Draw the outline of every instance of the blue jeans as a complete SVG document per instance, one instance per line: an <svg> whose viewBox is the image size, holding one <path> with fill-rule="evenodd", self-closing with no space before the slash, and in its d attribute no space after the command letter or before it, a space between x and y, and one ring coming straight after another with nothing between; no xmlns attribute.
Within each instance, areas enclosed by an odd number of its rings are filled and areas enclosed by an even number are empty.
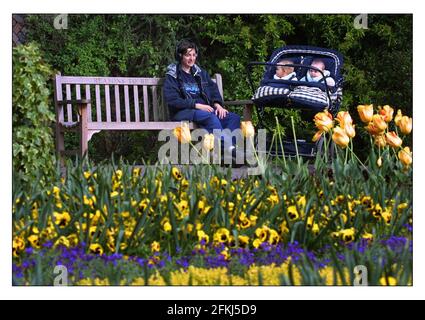
<svg viewBox="0 0 425 320"><path fill-rule="evenodd" d="M213 129L228 129L232 131L236 129L240 129L240 116L234 113L230 112L227 114L225 118L221 119L213 112L209 112L201 110L191 110L192 112L189 117L185 109L176 114L173 118L173 120L178 121L192 121L196 123L200 127L208 131L208 133L213 133ZM236 138L232 136L232 144L235 145L236 143Z"/></svg>

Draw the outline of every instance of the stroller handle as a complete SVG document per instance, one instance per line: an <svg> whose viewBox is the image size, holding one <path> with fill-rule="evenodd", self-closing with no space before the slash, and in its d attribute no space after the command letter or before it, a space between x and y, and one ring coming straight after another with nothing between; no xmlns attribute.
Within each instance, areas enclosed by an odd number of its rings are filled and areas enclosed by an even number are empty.
<svg viewBox="0 0 425 320"><path fill-rule="evenodd" d="M325 79L325 75L324 75L323 71L318 68L312 66L308 66L301 64L283 64L279 63L261 62L249 62L246 68L247 73L249 82L254 94L255 94L255 87L254 87L251 75L252 73L252 67L257 65L278 66L300 67L302 68L311 69L318 71L322 75L323 79ZM332 103L332 100L331 100L329 88L325 80L324 82L326 90L327 95L329 100L329 103Z"/></svg>

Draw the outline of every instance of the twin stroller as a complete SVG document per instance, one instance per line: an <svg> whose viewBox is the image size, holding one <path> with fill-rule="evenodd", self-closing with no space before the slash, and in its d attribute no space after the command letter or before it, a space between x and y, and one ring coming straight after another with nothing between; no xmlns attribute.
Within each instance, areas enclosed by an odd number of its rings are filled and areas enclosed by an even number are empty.
<svg viewBox="0 0 425 320"><path fill-rule="evenodd" d="M343 63L343 57L339 52L329 49L306 46L285 46L274 51L268 62L250 62L247 67L249 81L254 93L252 99L257 109L259 124L259 128L268 128L264 123L264 107L301 109L314 114L326 109L335 117L341 104L343 78L341 74L341 70ZM314 157L322 151L323 137L315 143L311 143L311 138L304 140L297 140L298 154L305 157ZM265 72L258 88L254 88L252 77L253 67L259 65L265 67ZM284 140L284 151L286 156L294 156L296 151L294 140ZM290 76L282 77L277 76L277 69L287 67L292 71ZM272 155L280 154L282 150L275 149L271 151ZM313 78L309 75L314 72L320 76Z"/></svg>

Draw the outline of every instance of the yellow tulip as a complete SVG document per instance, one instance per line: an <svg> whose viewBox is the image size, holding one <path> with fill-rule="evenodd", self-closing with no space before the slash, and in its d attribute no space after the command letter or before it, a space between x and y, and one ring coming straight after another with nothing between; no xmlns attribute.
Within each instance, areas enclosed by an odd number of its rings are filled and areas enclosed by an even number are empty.
<svg viewBox="0 0 425 320"><path fill-rule="evenodd" d="M385 122L390 122L393 118L394 109L389 106L390 105L386 105L381 108L380 107L379 113L382 117Z"/></svg>
<svg viewBox="0 0 425 320"><path fill-rule="evenodd" d="M378 168L379 167L383 166L382 165L382 157L379 157L377 161Z"/></svg>
<svg viewBox="0 0 425 320"><path fill-rule="evenodd" d="M314 142L318 141L321 137L323 133L322 131L317 131L319 132L316 132L312 139L313 143Z"/></svg>
<svg viewBox="0 0 425 320"><path fill-rule="evenodd" d="M204 135L203 144L204 149L208 151L212 150L214 147L214 136L211 132L211 134L208 134Z"/></svg>
<svg viewBox="0 0 425 320"><path fill-rule="evenodd" d="M402 164L406 167L410 166L412 162L412 154L409 147L405 147L405 148L401 150L398 152L398 156Z"/></svg>
<svg viewBox="0 0 425 320"><path fill-rule="evenodd" d="M399 109L397 112L396 117L395 115L394 121L397 126L399 126L399 123L402 117L403 117L402 114L401 110Z"/></svg>
<svg viewBox="0 0 425 320"><path fill-rule="evenodd" d="M336 118L338 121L340 125L344 130L346 126L351 125L352 125L352 119L349 113L350 112L344 111L340 111L337 116Z"/></svg>
<svg viewBox="0 0 425 320"><path fill-rule="evenodd" d="M391 131L391 132L386 133L386 142L387 142L389 146L396 148L400 147L402 145L402 141L395 132Z"/></svg>
<svg viewBox="0 0 425 320"><path fill-rule="evenodd" d="M333 119L332 115L326 110L324 112L320 112L315 115L314 117L314 121L317 128L321 131L328 132L334 126Z"/></svg>
<svg viewBox="0 0 425 320"><path fill-rule="evenodd" d="M185 144L185 143L189 143L191 140L191 136L189 126L187 123L183 122L181 126L175 128L173 131L174 136L176 137L179 142Z"/></svg>
<svg viewBox="0 0 425 320"><path fill-rule="evenodd" d="M374 116L373 114L372 121L375 126L376 124L376 126L379 130L383 131L387 128L387 124L383 118L380 115L376 114Z"/></svg>
<svg viewBox="0 0 425 320"><path fill-rule="evenodd" d="M399 120L399 124L398 125L402 133L406 135L409 134L412 130L412 118L406 117L408 116L404 116Z"/></svg>
<svg viewBox="0 0 425 320"><path fill-rule="evenodd" d="M336 127L333 132L332 138L335 143L341 147L344 148L347 146L350 140L348 136L344 130L340 127Z"/></svg>
<svg viewBox="0 0 425 320"><path fill-rule="evenodd" d="M386 146L386 142L385 135L376 135L375 138L375 145L382 148Z"/></svg>
<svg viewBox="0 0 425 320"><path fill-rule="evenodd" d="M361 119L362 122L367 123L371 122L372 121L373 111L373 104L369 104L371 105L358 105L357 110Z"/></svg>
<svg viewBox="0 0 425 320"><path fill-rule="evenodd" d="M255 135L255 131L254 126L253 126L251 121L241 121L241 128L243 136L247 138L253 137Z"/></svg>
<svg viewBox="0 0 425 320"><path fill-rule="evenodd" d="M379 136L383 134L384 132L384 130L380 130L373 122L370 122L365 128L371 135L375 136Z"/></svg>
<svg viewBox="0 0 425 320"><path fill-rule="evenodd" d="M343 128L345 132L349 138L354 138L355 136L355 132L354 125L353 125L350 123L346 123L344 128Z"/></svg>

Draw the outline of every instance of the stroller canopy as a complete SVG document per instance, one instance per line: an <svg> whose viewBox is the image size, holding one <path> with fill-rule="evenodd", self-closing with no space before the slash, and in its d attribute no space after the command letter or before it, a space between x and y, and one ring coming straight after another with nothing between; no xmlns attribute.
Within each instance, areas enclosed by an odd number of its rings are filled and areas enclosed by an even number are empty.
<svg viewBox="0 0 425 320"><path fill-rule="evenodd" d="M341 68L343 64L343 56L338 51L330 49L317 47L296 45L288 45L275 50L272 54L268 62L272 64L277 63L282 59L287 59L296 64L310 65L313 60L319 58L324 62L326 70L330 71L330 75L336 82L337 87L342 81ZM276 66L269 66L264 73L263 81L267 81L273 78L276 70ZM296 68L297 77L302 78L308 72L308 68Z"/></svg>
<svg viewBox="0 0 425 320"><path fill-rule="evenodd" d="M251 85L255 91L252 100L258 106L297 107L311 109L315 111L320 111L328 107L333 112L338 111L342 97L342 91L343 77L341 73L341 69L343 65L343 57L338 51L330 49L309 46L293 45L288 45L275 50L267 62L251 62L248 66L248 75ZM263 65L265 70L259 87L255 90L250 73L251 67L257 65ZM292 67L294 75L289 79L277 77L276 79L277 64L285 65ZM321 70L322 77L312 79L309 73L310 69L320 70L311 65L314 60L320 60L325 66L324 70Z"/></svg>

